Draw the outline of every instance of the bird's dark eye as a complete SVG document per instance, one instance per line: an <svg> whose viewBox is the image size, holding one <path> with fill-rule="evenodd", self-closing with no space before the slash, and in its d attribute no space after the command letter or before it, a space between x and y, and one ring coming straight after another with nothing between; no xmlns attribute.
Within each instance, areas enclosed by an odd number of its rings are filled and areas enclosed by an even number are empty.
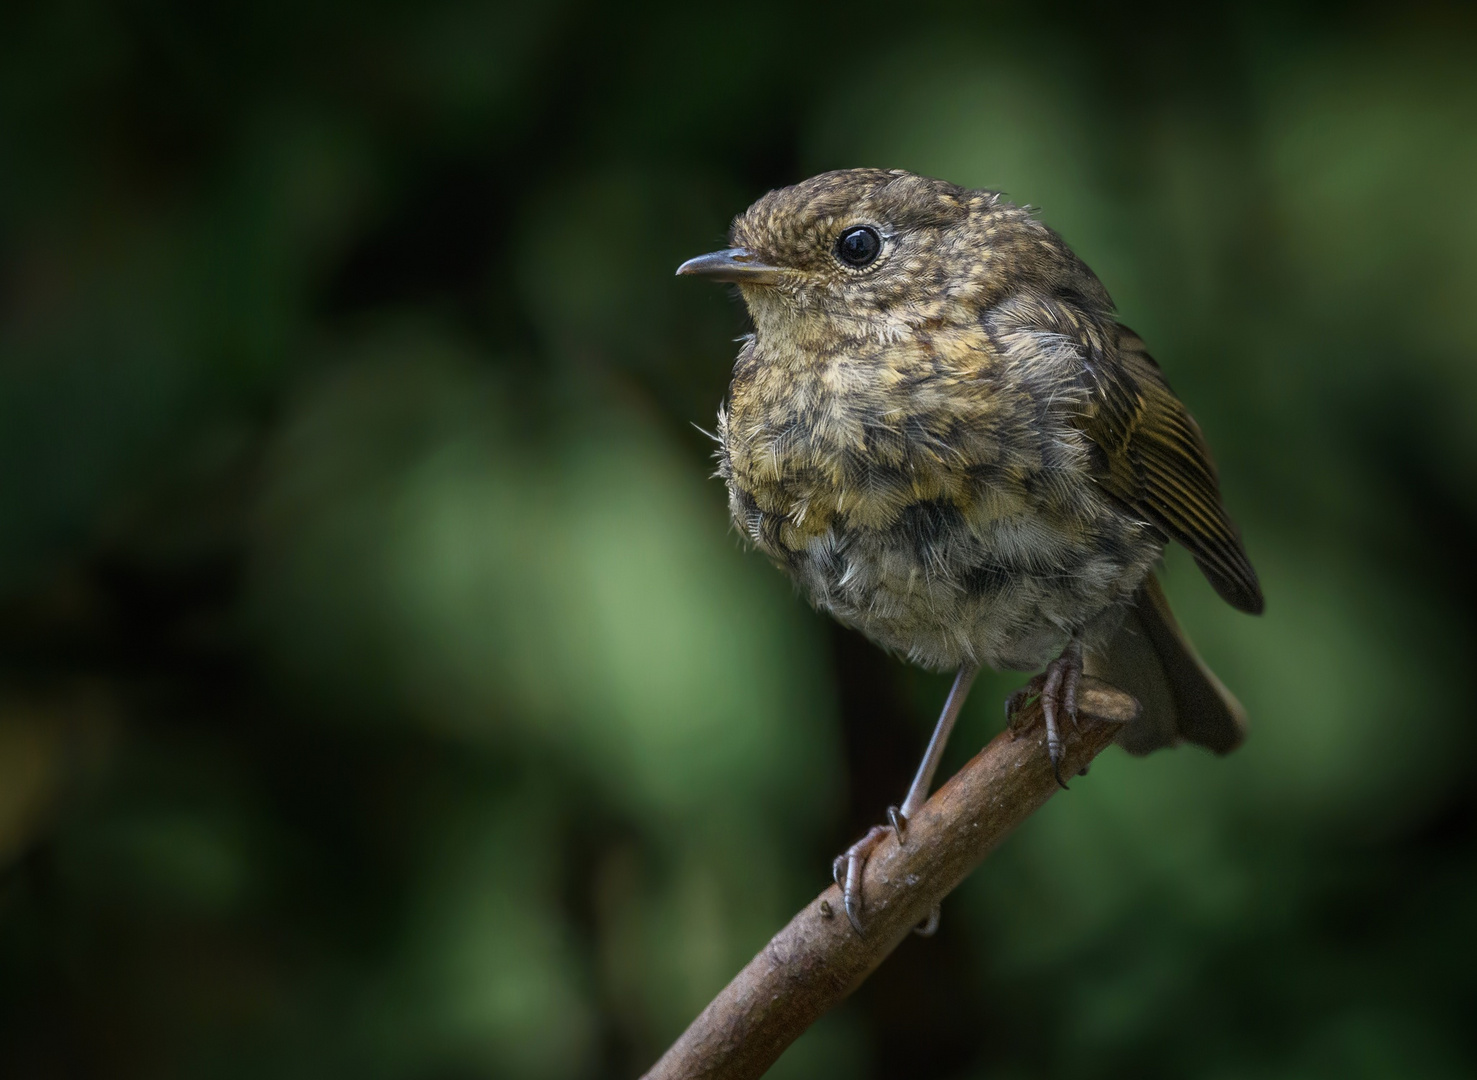
<svg viewBox="0 0 1477 1080"><path fill-rule="evenodd" d="M859 226L846 230L838 239L836 247L836 256L845 265L855 268L865 267L875 260L881 248L881 238L876 230L868 226Z"/></svg>

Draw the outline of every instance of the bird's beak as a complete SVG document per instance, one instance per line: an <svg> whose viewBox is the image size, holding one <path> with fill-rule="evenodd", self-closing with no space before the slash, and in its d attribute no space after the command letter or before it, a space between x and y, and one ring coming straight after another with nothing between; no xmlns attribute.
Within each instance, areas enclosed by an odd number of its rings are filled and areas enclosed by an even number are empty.
<svg viewBox="0 0 1477 1080"><path fill-rule="evenodd" d="M742 246L713 252L685 261L675 272L680 276L697 276L719 281L747 284L769 284L778 281L781 269L766 263L751 251Z"/></svg>

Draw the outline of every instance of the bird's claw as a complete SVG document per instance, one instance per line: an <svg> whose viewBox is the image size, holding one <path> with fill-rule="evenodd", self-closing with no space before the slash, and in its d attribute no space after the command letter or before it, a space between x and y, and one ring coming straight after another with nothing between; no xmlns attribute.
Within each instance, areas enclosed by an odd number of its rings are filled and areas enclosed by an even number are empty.
<svg viewBox="0 0 1477 1080"><path fill-rule="evenodd" d="M941 919L941 906L935 902L927 918L921 923L914 927L913 933L922 937L931 937L937 932Z"/></svg>
<svg viewBox="0 0 1477 1080"><path fill-rule="evenodd" d="M862 907L862 874L869 856L885 839L890 831L896 834L901 844L905 819L896 807L888 807L889 824L875 826L864 836L833 861L833 878L842 892L843 907L854 930L860 935L865 934L861 919Z"/></svg>
<svg viewBox="0 0 1477 1080"><path fill-rule="evenodd" d="M1005 716L1008 728L1015 739L1029 726L1021 718L1023 710L1040 694L1041 686L1044 680L1042 676L1037 676L1007 696L1005 703Z"/></svg>
<svg viewBox="0 0 1477 1080"><path fill-rule="evenodd" d="M1059 716L1065 714L1072 722L1074 729L1078 728L1078 703L1080 683L1083 673L1082 648L1074 643L1065 650L1062 655L1048 664L1045 671L1011 694L1006 700L1007 724L1017 737L1028 725L1021 720L1023 707L1036 697L1040 697L1045 728L1047 748L1056 781L1063 790L1069 789L1061 776L1061 765L1064 753Z"/></svg>
<svg viewBox="0 0 1477 1080"><path fill-rule="evenodd" d="M905 840L906 819L897 806L889 806L886 811L889 826L893 831L897 838L899 845L903 844Z"/></svg>

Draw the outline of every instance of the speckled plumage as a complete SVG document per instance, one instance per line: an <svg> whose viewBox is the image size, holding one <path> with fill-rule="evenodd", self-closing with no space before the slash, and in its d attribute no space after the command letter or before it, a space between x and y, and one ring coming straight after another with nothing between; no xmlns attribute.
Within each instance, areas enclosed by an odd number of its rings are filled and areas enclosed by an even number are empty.
<svg viewBox="0 0 1477 1080"><path fill-rule="evenodd" d="M739 353L727 403L719 417L720 465L737 528L790 574L814 605L916 663L959 672L906 798L833 864L849 920L861 932L861 871L871 850L924 804L947 738L979 666L1046 670L1029 684L1041 695L1047 752L1061 784L1062 714L1076 719L1078 681L1091 668L1136 695L1143 708L1118 741L1138 754L1188 739L1224 754L1243 738L1242 710L1182 636L1150 571L1171 538L1184 544L1221 595L1243 611L1261 611L1260 586L1221 501L1213 466L1198 429L1134 334L1116 322L1108 292L1058 235L998 195L899 172L850 170L828 173L764 196L734 222L731 248L685 262L678 272L737 282L756 327ZM1006 706L1014 725L1024 688Z"/></svg>
<svg viewBox="0 0 1477 1080"><path fill-rule="evenodd" d="M1255 577L1220 503L1215 477L1199 433L1135 335L1118 324L1103 285L1054 232L998 195L898 172L850 170L820 176L763 197L734 223L732 241L777 270L763 283L739 283L756 328L739 353L727 406L719 416L720 471L728 485L732 517L744 534L792 576L811 602L883 646L932 669L978 664L1021 671L1041 667L1076 639L1091 650L1106 644L1170 537L1185 542L1222 594L1248 611L1261 607ZM838 232L859 223L873 225L883 237L881 255L863 271L844 266L833 254Z"/></svg>

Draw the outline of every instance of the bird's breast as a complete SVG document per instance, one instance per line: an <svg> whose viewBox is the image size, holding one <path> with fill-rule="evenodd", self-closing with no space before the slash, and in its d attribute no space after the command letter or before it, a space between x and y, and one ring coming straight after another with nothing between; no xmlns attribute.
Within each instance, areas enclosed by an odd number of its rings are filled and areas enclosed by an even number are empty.
<svg viewBox="0 0 1477 1080"><path fill-rule="evenodd" d="M1075 610L1102 607L1128 566L1142 560L1134 549L1132 525L1105 505L1088 474L1086 446L1070 418L1071 401L1033 387L996 359L985 342L925 339L798 358L769 356L752 341L741 355L726 411L720 418L720 471L728 483L732 516L743 533L796 579L813 603L886 645L930 666L948 666L967 656L1001 667L1030 667L1058 647Z"/></svg>
<svg viewBox="0 0 1477 1080"><path fill-rule="evenodd" d="M1070 496L1086 477L1086 453L1080 435L1068 421L1067 401L1054 405L1015 378L992 354L982 333L971 336L939 332L890 343L864 343L826 353L768 355L752 341L740 357L722 425L722 469L735 499L735 517L752 540L778 559L834 527L877 530L903 525L921 504L944 506L968 520L981 522L1033 512L1072 513Z"/></svg>

